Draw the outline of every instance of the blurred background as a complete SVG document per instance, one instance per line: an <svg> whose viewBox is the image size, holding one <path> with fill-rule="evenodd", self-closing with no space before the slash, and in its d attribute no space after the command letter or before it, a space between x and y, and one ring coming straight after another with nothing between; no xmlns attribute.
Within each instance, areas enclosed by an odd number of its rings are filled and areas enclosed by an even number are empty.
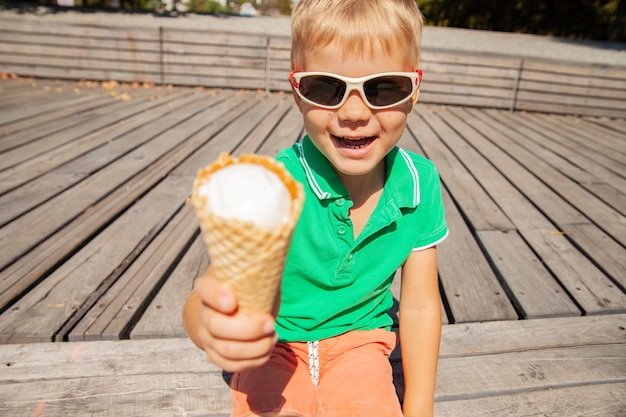
<svg viewBox="0 0 626 417"><path fill-rule="evenodd" d="M547 35L571 39L626 42L626 0L418 0L428 25L493 31ZM178 14L187 13L210 14L233 14L251 17L261 15L270 16L289 15L298 0L39 0L21 1L1 0L0 4L1 8L19 8L25 11L42 6L50 7L58 9L69 8L76 10L115 10L138 13Z"/></svg>

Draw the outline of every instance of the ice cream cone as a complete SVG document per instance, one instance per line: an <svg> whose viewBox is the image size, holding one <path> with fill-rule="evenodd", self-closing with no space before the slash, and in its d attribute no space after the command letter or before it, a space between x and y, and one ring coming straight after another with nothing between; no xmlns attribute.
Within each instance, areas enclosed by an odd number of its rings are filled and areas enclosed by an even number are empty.
<svg viewBox="0 0 626 417"><path fill-rule="evenodd" d="M293 230L296 224L303 205L304 193L301 184L294 180L282 165L272 158L251 154L241 155L237 160L224 152L214 163L199 171L194 184L191 199L197 215L203 237L208 249L210 260L217 278L235 290L238 300L240 309L251 312L272 312L281 281L283 269ZM244 162L262 165L277 174L285 184L292 199L289 219L280 225L269 230L244 221L229 219L216 215L207 210L205 198L198 192L199 188L210 179L211 175L218 170L239 162Z"/></svg>

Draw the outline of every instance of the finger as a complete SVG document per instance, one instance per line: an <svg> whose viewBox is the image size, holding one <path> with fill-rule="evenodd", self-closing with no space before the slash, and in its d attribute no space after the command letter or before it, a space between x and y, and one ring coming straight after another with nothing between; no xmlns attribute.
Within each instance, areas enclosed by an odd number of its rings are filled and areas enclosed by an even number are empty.
<svg viewBox="0 0 626 417"><path fill-rule="evenodd" d="M206 307L200 310L200 319L201 323L211 334L215 338L224 340L241 341L254 341L269 336L273 336L275 332L274 327L275 324L273 316L267 313L249 313L242 311L238 311L234 314L224 314L209 307Z"/></svg>
<svg viewBox="0 0 626 417"><path fill-rule="evenodd" d="M206 273L195 281L194 290L198 295L203 303L213 309L225 314L233 314L237 308L237 301L233 290L216 279L213 268L209 267Z"/></svg>
<svg viewBox="0 0 626 417"><path fill-rule="evenodd" d="M214 341L211 347L205 350L208 358L223 369L230 372L235 372L253 368L263 365L270 358L276 342L276 337L268 337L252 343L248 342L244 343Z"/></svg>
<svg viewBox="0 0 626 417"><path fill-rule="evenodd" d="M276 342L276 338L273 336L269 336L253 341L248 341L242 342L217 339L213 339L210 349L217 353L223 359L231 361L247 361L254 360L266 357L270 354Z"/></svg>

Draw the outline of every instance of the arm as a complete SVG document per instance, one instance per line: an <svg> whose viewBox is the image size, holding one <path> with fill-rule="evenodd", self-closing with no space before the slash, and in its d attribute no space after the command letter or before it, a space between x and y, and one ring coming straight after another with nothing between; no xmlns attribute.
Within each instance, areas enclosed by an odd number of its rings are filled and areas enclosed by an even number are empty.
<svg viewBox="0 0 626 417"><path fill-rule="evenodd" d="M434 412L434 400L435 384L441 334L441 316L440 297L438 283L436 247L432 247L421 251L412 252L404 266L402 272L401 296L399 309L400 321L400 338L405 386L403 411L405 417L432 417Z"/></svg>
<svg viewBox="0 0 626 417"><path fill-rule="evenodd" d="M183 311L183 326L190 339L201 349L205 352L211 361L226 371L234 372L259 366L266 362L270 355L276 340L276 335L274 331L274 317L269 314L261 313L249 314L238 310L235 294L227 287L221 284L215 277L211 267L207 272L197 280L193 290L186 300Z"/></svg>

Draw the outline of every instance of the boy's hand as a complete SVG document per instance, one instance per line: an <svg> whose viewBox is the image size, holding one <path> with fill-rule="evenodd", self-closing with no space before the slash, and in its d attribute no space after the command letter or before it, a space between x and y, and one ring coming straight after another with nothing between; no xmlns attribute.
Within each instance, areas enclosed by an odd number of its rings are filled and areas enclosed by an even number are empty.
<svg viewBox="0 0 626 417"><path fill-rule="evenodd" d="M225 370L231 372L235 372L260 366L268 360L277 339L274 329L274 317L267 313L249 313L238 310L236 297L233 291L215 278L211 267L205 274L197 280L193 291L190 295L187 304L195 304L197 308L186 309L186 318L196 310L197 325L187 323L186 328L191 338L200 348L204 350L211 361ZM194 321L194 317L189 317L189 322Z"/></svg>

